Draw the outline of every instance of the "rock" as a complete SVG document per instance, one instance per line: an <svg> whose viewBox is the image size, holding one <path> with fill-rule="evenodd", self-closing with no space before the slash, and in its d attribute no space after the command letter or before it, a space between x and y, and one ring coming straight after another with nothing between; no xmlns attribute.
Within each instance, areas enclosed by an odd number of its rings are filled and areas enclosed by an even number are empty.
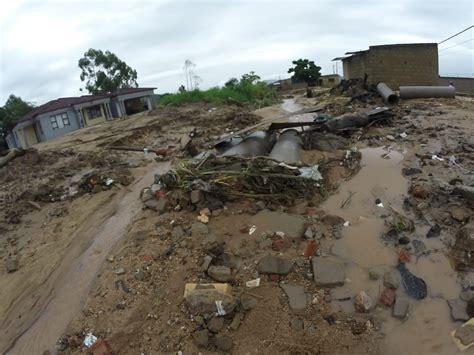
<svg viewBox="0 0 474 355"><path fill-rule="evenodd" d="M141 269L137 269L134 274L134 278L137 280L142 281L145 277L144 271Z"/></svg>
<svg viewBox="0 0 474 355"><path fill-rule="evenodd" d="M388 307L390 307L394 304L396 296L395 294L395 290L392 288L385 288L382 292L380 298L379 303Z"/></svg>
<svg viewBox="0 0 474 355"><path fill-rule="evenodd" d="M271 246L272 246L272 240L267 238L265 239L264 240L259 242L259 249L265 249Z"/></svg>
<svg viewBox="0 0 474 355"><path fill-rule="evenodd" d="M305 232L303 236L305 239L310 240L314 239L314 234L311 228L312 227L308 227Z"/></svg>
<svg viewBox="0 0 474 355"><path fill-rule="evenodd" d="M474 204L474 187L470 186L457 185L453 190L453 193L459 195L460 195L466 199L470 204Z"/></svg>
<svg viewBox="0 0 474 355"><path fill-rule="evenodd" d="M366 313L370 311L373 305L373 301L371 297L364 291L360 291L358 295L357 294L354 300L354 304L355 310L362 313Z"/></svg>
<svg viewBox="0 0 474 355"><path fill-rule="evenodd" d="M190 200L192 204L197 204L202 201L204 200L204 195L202 191L200 190L192 190L190 194Z"/></svg>
<svg viewBox="0 0 474 355"><path fill-rule="evenodd" d="M217 333L222 330L222 329L224 325L224 317L212 317L208 324L208 330L212 332L213 333Z"/></svg>
<svg viewBox="0 0 474 355"><path fill-rule="evenodd" d="M396 299L392 314L395 318L397 318L402 319L406 317L408 311L409 303L407 299L403 297L396 297Z"/></svg>
<svg viewBox="0 0 474 355"><path fill-rule="evenodd" d="M406 245L410 243L410 239L408 237L404 236L403 236L398 239L398 243L401 245Z"/></svg>
<svg viewBox="0 0 474 355"><path fill-rule="evenodd" d="M196 316L193 318L195 322L199 325L203 325L205 323L204 318L203 316L198 316L200 315Z"/></svg>
<svg viewBox="0 0 474 355"><path fill-rule="evenodd" d="M377 280L381 278L388 270L389 272L389 267L385 265L375 265L377 266L373 266L368 269L369 277L372 280Z"/></svg>
<svg viewBox="0 0 474 355"><path fill-rule="evenodd" d="M221 215L223 213L223 209L219 208L220 209L214 209L211 214L213 217L217 217Z"/></svg>
<svg viewBox="0 0 474 355"><path fill-rule="evenodd" d="M474 341L474 325L470 324L466 324L456 329L454 336L460 340L463 345L467 346L473 343Z"/></svg>
<svg viewBox="0 0 474 355"><path fill-rule="evenodd" d="M307 300L307 297L303 286L292 284L280 284L280 286L284 291L288 297L289 307L292 313L301 315L305 313Z"/></svg>
<svg viewBox="0 0 474 355"><path fill-rule="evenodd" d="M466 311L469 317L473 318L474 316L474 298L470 298L472 299L467 302L467 304Z"/></svg>
<svg viewBox="0 0 474 355"><path fill-rule="evenodd" d="M206 235L209 233L209 229L207 225L200 222L194 222L191 227L191 231L192 235Z"/></svg>
<svg viewBox="0 0 474 355"><path fill-rule="evenodd" d="M225 266L210 266L207 271L208 275L214 280L220 282L228 282L232 280L233 279L232 275L231 270L229 267Z"/></svg>
<svg viewBox="0 0 474 355"><path fill-rule="evenodd" d="M450 212L452 218L459 222L463 222L465 219L466 218L464 210L461 208L455 207L451 209Z"/></svg>
<svg viewBox="0 0 474 355"><path fill-rule="evenodd" d="M395 137L392 135L386 135L386 138L391 141L395 141Z"/></svg>
<svg viewBox="0 0 474 355"><path fill-rule="evenodd" d="M251 217L250 224L256 226L258 230L266 231L265 230L279 231L283 232L286 238L293 239L301 239L306 229L306 220L300 216L296 216L281 212L263 210Z"/></svg>
<svg viewBox="0 0 474 355"><path fill-rule="evenodd" d="M229 327L233 330L237 330L239 327L244 317L243 313L239 313L241 312L235 314L231 323Z"/></svg>
<svg viewBox="0 0 474 355"><path fill-rule="evenodd" d="M182 227L181 226L177 226L173 228L172 233L172 238L177 239L178 239L182 238L185 234Z"/></svg>
<svg viewBox="0 0 474 355"><path fill-rule="evenodd" d="M462 270L468 268L474 268L474 223L471 222L467 225L459 229L455 237L455 242L451 249L451 254L456 262L456 269Z"/></svg>
<svg viewBox="0 0 474 355"><path fill-rule="evenodd" d="M150 188L146 188L142 190L140 194L140 198L142 202L145 202L154 198L154 196Z"/></svg>
<svg viewBox="0 0 474 355"><path fill-rule="evenodd" d="M349 287L343 286L342 287L338 287L331 289L331 298L334 300L339 301L343 301L350 300L352 296L352 292Z"/></svg>
<svg viewBox="0 0 474 355"><path fill-rule="evenodd" d="M293 265L292 261L275 256L266 256L259 260L258 269L258 273L264 274L287 275L291 270Z"/></svg>
<svg viewBox="0 0 474 355"><path fill-rule="evenodd" d="M327 214L322 218L322 222L326 224L328 224L332 226L340 226L344 224L345 223L345 219L336 215Z"/></svg>
<svg viewBox="0 0 474 355"><path fill-rule="evenodd" d="M467 302L471 300L473 298L472 291L468 290L465 290L460 293L460 299Z"/></svg>
<svg viewBox="0 0 474 355"><path fill-rule="evenodd" d="M215 343L216 348L223 351L229 351L231 350L233 346L233 339L227 336L223 336L221 337L216 337L214 341Z"/></svg>
<svg viewBox="0 0 474 355"><path fill-rule="evenodd" d="M302 320L298 318L292 317L290 320L290 326L293 330L297 331L301 331L304 329L304 325L303 320Z"/></svg>
<svg viewBox="0 0 474 355"><path fill-rule="evenodd" d="M384 274L383 282L384 286L388 288L397 289L399 285L399 280L397 276L393 271L389 271Z"/></svg>
<svg viewBox="0 0 474 355"><path fill-rule="evenodd" d="M145 207L152 210L162 213L166 212L166 211L168 207L168 200L165 198L163 197L158 200L154 199L149 200L145 202Z"/></svg>
<svg viewBox="0 0 474 355"><path fill-rule="evenodd" d="M451 310L451 316L454 321L466 321L470 319L466 309L467 307L467 302L464 301L460 299L450 299L448 300L447 301L449 306Z"/></svg>
<svg viewBox="0 0 474 355"><path fill-rule="evenodd" d="M415 197L423 199L425 199L429 196L429 192L427 188L425 186L421 185L413 185L411 189L411 194Z"/></svg>
<svg viewBox="0 0 474 355"><path fill-rule="evenodd" d="M336 261L329 258L313 257L312 259L313 273L315 282L317 286L325 287L329 287L340 286L344 284L345 278L345 272L342 264Z"/></svg>
<svg viewBox="0 0 474 355"><path fill-rule="evenodd" d="M9 274L10 273L17 271L19 267L19 263L18 258L10 258L6 261L5 266L6 270Z"/></svg>
<svg viewBox="0 0 474 355"><path fill-rule="evenodd" d="M199 330L193 333L193 340L195 344L199 347L207 347L209 342L209 331L206 329L202 329L204 330Z"/></svg>
<svg viewBox="0 0 474 355"><path fill-rule="evenodd" d="M120 268L116 268L114 271L115 274L117 275L121 275L125 274L126 271L125 270L123 267L118 267Z"/></svg>
<svg viewBox="0 0 474 355"><path fill-rule="evenodd" d="M248 296L242 296L240 300L242 307L243 310L245 311L249 311L254 308L255 308L258 302L254 297Z"/></svg>
<svg viewBox="0 0 474 355"><path fill-rule="evenodd" d="M207 255L203 258L203 261L201 265L201 270L203 271L207 271L213 259L211 256Z"/></svg>
<svg viewBox="0 0 474 355"><path fill-rule="evenodd" d="M222 305L226 314L232 313L235 308L235 299L230 295L219 291L214 289L196 289L185 298L186 302L191 313L196 314L213 314L217 312L216 301L222 301Z"/></svg>
<svg viewBox="0 0 474 355"><path fill-rule="evenodd" d="M422 173L422 170L416 168L410 167L406 168L403 168L402 171L403 175L406 176L410 176L420 174Z"/></svg>
<svg viewBox="0 0 474 355"><path fill-rule="evenodd" d="M419 255L424 252L426 251L426 246L422 241L418 240L413 240L412 243L414 249L414 253L417 255Z"/></svg>
<svg viewBox="0 0 474 355"><path fill-rule="evenodd" d="M441 233L441 227L438 225L440 224L434 223L436 224L432 225L428 232L427 234L426 232L426 238L432 238L439 237L439 236Z"/></svg>

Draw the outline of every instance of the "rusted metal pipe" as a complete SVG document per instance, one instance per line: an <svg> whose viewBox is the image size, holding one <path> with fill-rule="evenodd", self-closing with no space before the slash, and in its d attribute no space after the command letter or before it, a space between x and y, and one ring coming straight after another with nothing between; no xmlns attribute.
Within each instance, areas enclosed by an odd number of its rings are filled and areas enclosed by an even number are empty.
<svg viewBox="0 0 474 355"><path fill-rule="evenodd" d="M302 141L297 130L291 129L283 132L280 135L269 155L271 159L289 164L295 164L301 162L301 155Z"/></svg>
<svg viewBox="0 0 474 355"><path fill-rule="evenodd" d="M455 98L455 86L400 86L400 96L402 99L421 98Z"/></svg>
<svg viewBox="0 0 474 355"><path fill-rule="evenodd" d="M398 101L398 97L385 83L381 82L379 83L378 83L376 88L377 88L378 93L384 98L385 102L391 105L395 105Z"/></svg>

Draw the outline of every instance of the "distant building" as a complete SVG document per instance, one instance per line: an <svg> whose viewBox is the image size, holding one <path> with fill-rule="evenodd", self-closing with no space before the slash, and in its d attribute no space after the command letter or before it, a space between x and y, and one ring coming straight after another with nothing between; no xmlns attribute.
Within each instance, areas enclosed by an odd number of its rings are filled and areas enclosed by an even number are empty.
<svg viewBox="0 0 474 355"><path fill-rule="evenodd" d="M341 76L337 74L330 74L328 75L321 75L319 79L318 80L318 85L323 87L330 88L338 85L341 81Z"/></svg>
<svg viewBox="0 0 474 355"><path fill-rule="evenodd" d="M57 137L81 128L90 126L143 111L150 110L154 107L154 88L123 88L106 95L87 95L75 97L58 98L36 108L18 120L11 133L5 137L9 148L26 148L38 143Z"/></svg>
<svg viewBox="0 0 474 355"><path fill-rule="evenodd" d="M439 81L438 56L438 50L437 43L421 43L417 44L403 44L370 46L368 50L353 52L347 52L345 56L332 59L335 60L342 60L343 65L344 79L362 78L366 77L369 83L377 84L379 82L384 82L394 90L398 90L400 85L438 85Z"/></svg>

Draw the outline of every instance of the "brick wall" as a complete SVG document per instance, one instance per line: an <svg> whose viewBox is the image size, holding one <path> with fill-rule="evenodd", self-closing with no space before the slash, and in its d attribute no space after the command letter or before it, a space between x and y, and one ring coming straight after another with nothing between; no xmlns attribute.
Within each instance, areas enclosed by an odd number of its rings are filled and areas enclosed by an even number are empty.
<svg viewBox="0 0 474 355"><path fill-rule="evenodd" d="M356 55L345 60L344 70L348 69L348 78L363 78L365 73L367 73L369 83L375 84L382 81L394 90L398 90L400 85L438 85L438 59L437 44L433 43L425 44L413 44L393 45L371 46L369 50L362 55ZM344 71L344 77L346 77L346 71Z"/></svg>
<svg viewBox="0 0 474 355"><path fill-rule="evenodd" d="M439 77L439 85L446 86L450 84L452 82L455 87L457 93L461 93L474 94L474 78L454 77Z"/></svg>

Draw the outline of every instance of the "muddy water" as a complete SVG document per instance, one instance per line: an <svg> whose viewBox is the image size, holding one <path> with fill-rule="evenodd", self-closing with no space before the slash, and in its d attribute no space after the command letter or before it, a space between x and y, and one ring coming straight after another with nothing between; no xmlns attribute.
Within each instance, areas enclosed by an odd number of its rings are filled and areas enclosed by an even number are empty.
<svg viewBox="0 0 474 355"><path fill-rule="evenodd" d="M376 300L383 288L382 281L371 281L368 276L368 268L377 265L395 266L397 262L397 249L392 245L385 245L380 237L386 229L383 216L389 214L389 205L402 212L403 195L407 192L408 182L401 174L403 155L393 149L386 160L382 156L388 152L382 148L362 149L362 168L354 178L341 184L337 194L330 197L322 206L326 212L339 215L351 224L343 229L342 238L332 244L331 252L347 260L347 285L354 296L363 289ZM458 297L460 291L456 281L456 275L452 270L446 257L441 253L434 253L428 256L422 256L417 260L413 256L408 267L414 274L424 279L428 286L428 297L421 301L409 299L410 304L408 317L402 321L391 316L391 310L378 308L372 312L381 322L384 335L383 341L383 354L391 355L400 354L457 354L457 349L449 334L459 325L452 322L446 299ZM410 238L419 237L429 249L442 247L440 240L427 240L424 236L428 227L422 224L416 224L416 231ZM336 302L335 308L347 312L354 312L352 301ZM340 205L347 199L351 192L354 195L344 209ZM378 198L382 200L384 208L378 207L374 201ZM397 295L402 295L406 292L400 287L397 291Z"/></svg>
<svg viewBox="0 0 474 355"><path fill-rule="evenodd" d="M49 298L41 314L23 334L17 338L15 343L8 353L13 354L31 354L40 353L48 348L54 354L55 344L68 324L81 309L83 300L87 297L93 282L103 262L114 244L126 234L127 227L134 217L141 209L141 203L138 198L139 192L151 182L155 173L162 173L169 169L169 163L162 163L157 165L150 165L140 171L140 178L126 191L121 192L107 205L97 212L97 216L91 220L89 225L84 227L74 239L80 241L71 248L60 266L62 272L51 289ZM81 240L91 241L86 246Z"/></svg>

